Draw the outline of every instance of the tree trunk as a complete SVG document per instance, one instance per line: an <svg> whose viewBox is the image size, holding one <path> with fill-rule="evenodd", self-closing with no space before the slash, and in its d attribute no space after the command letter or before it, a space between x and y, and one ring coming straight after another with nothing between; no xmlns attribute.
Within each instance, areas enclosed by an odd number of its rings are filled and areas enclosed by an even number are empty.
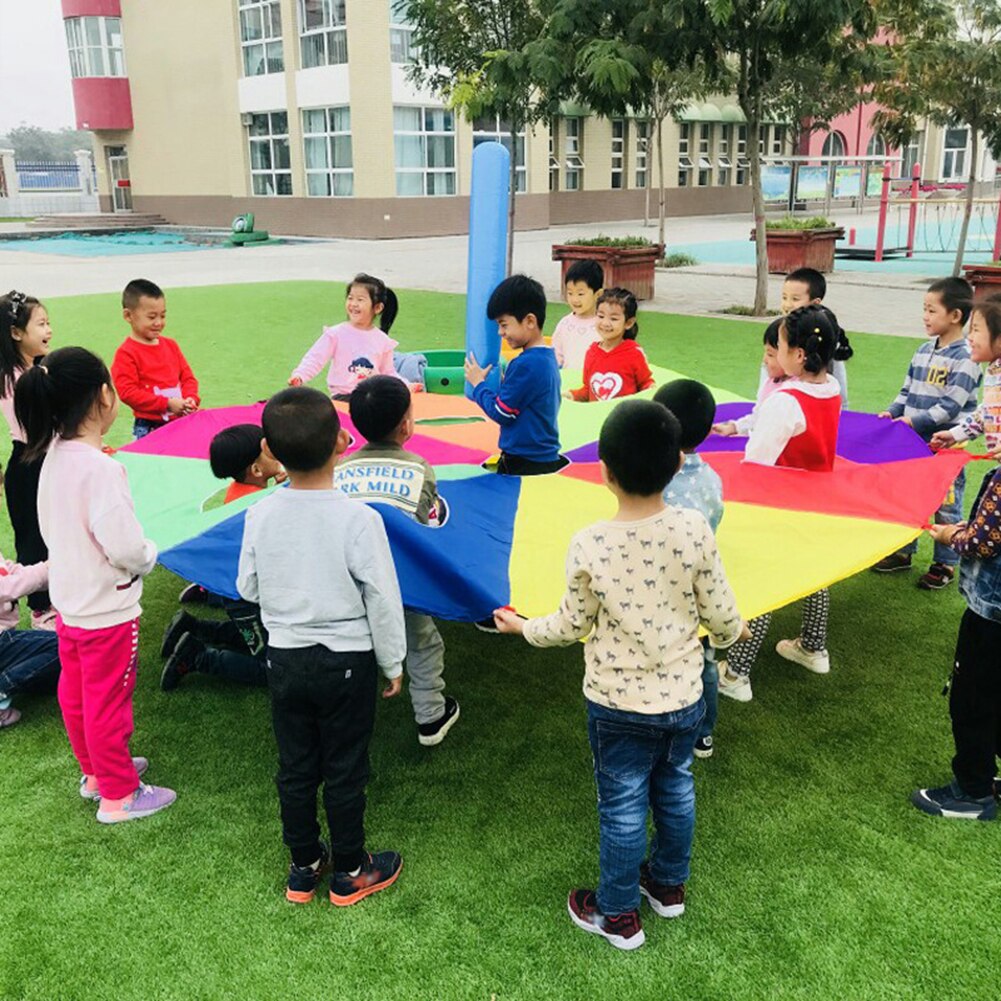
<svg viewBox="0 0 1001 1001"><path fill-rule="evenodd" d="M767 311L768 281L768 267L766 233L765 206L761 183L761 169L759 145L760 119L758 115L748 118L748 154L751 183L756 247L756 281L753 313L757 316L765 315Z"/></svg>
<svg viewBox="0 0 1001 1001"><path fill-rule="evenodd" d="M978 165L979 153L979 137L978 130L971 125L971 159L965 203L963 211L964 213L952 275L957 278L961 273L971 219Z"/></svg>
<svg viewBox="0 0 1001 1001"><path fill-rule="evenodd" d="M506 275L510 276L513 272L513 263L516 199L517 189L517 125L512 121L512 144L509 173L508 227L507 240L506 267Z"/></svg>
<svg viewBox="0 0 1001 1001"><path fill-rule="evenodd" d="M663 117L658 117L656 125L656 135L658 170L659 200L658 205L659 217L658 243L666 246L665 231L666 190L664 172L663 135Z"/></svg>

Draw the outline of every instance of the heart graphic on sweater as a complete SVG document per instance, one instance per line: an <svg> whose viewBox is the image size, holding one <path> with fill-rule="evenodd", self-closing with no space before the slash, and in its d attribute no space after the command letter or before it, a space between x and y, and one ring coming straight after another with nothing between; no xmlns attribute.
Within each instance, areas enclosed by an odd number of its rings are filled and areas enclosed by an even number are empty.
<svg viewBox="0 0 1001 1001"><path fill-rule="evenodd" d="M623 382L619 373L593 373L590 382L591 394L598 400L608 400L617 396L623 387Z"/></svg>

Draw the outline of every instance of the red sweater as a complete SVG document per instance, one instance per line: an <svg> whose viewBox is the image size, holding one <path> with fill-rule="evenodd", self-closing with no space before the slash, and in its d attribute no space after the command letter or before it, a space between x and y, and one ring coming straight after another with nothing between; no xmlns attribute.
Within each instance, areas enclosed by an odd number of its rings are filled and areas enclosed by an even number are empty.
<svg viewBox="0 0 1001 1001"><path fill-rule="evenodd" d="M635 340L625 339L610 351L606 351L599 342L592 344L585 355L583 373L583 387L572 391L574 399L581 402L601 401L634 394L653 385L654 381L644 353Z"/></svg>
<svg viewBox="0 0 1001 1001"><path fill-rule="evenodd" d="M193 397L199 403L198 382L177 343L161 334L157 343L141 343L129 337L116 351L111 370L112 378L120 399L133 410L136 418L151 420L170 420L180 415L172 415L167 412L168 399Z"/></svg>
<svg viewBox="0 0 1001 1001"><path fill-rule="evenodd" d="M796 399L802 409L807 426L805 431L791 438L776 461L776 465L815 471L831 471L834 465L841 407L841 400L839 395L828 398L820 398L795 390L785 390Z"/></svg>

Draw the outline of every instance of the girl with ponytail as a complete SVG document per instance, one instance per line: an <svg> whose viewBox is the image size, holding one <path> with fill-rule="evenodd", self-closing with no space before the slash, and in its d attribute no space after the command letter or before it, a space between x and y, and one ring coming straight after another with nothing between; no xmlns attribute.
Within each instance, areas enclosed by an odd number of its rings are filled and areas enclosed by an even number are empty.
<svg viewBox="0 0 1001 1001"><path fill-rule="evenodd" d="M7 508L14 535L17 560L24 565L43 563L47 558L47 551L39 530L37 514L37 494L40 463L27 461L24 431L14 415L14 387L23 373L48 353L52 332L47 311L39 300L22 292L12 291L0 299L0 409L8 425L13 444L5 475L5 495ZM47 590L43 589L28 597L32 628L54 630L55 616Z"/></svg>
<svg viewBox="0 0 1001 1001"><path fill-rule="evenodd" d="M288 385L299 386L313 378L328 363L327 383L331 397L336 400L348 400L353 389L365 378L377 374L399 377L393 364L393 352L399 343L387 336L398 313L397 295L380 279L366 274L357 274L347 288L346 307L347 321L334 327L324 328L322 335L309 350L289 378ZM415 384L411 388L416 390L424 388Z"/></svg>
<svg viewBox="0 0 1001 1001"><path fill-rule="evenodd" d="M102 452L102 438L114 421L119 406L109 371L100 358L83 348L69 347L57 350L21 375L14 392L14 413L25 434L25 459L42 459L38 490L38 520L49 554L49 586L57 609L56 630L62 667L58 689L59 702L72 749L81 769L80 796L100 802L97 820L106 824L139 819L169 806L176 798L173 790L142 784L139 778L149 762L130 756L129 743L132 731L132 696L136 679L142 577L151 571L158 555L136 518L124 466Z"/></svg>

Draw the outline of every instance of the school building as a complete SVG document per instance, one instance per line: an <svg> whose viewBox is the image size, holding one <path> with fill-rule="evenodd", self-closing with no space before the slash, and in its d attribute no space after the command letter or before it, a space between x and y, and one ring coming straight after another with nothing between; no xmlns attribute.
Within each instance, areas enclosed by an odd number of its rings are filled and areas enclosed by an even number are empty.
<svg viewBox="0 0 1001 1001"><path fill-rule="evenodd" d="M238 213L254 211L259 227L286 234L391 237L461 233L467 230L472 148L479 142L496 139L513 146L508 124L493 117L467 122L446 108L439 96L414 87L406 72L412 49L411 31L387 0L62 0L78 126L93 132L102 210L159 213L172 223L222 226ZM568 103L558 118L514 139L518 179L517 224L521 229L588 221L643 217L648 187L656 183L650 123L638 118L602 119ZM668 203L670 215L743 211L749 208L747 130L734 98L725 98L694 104L665 129L665 167L670 186ZM787 150L787 129L780 124L765 127L761 146L769 155ZM649 200L656 216L656 190Z"/></svg>

